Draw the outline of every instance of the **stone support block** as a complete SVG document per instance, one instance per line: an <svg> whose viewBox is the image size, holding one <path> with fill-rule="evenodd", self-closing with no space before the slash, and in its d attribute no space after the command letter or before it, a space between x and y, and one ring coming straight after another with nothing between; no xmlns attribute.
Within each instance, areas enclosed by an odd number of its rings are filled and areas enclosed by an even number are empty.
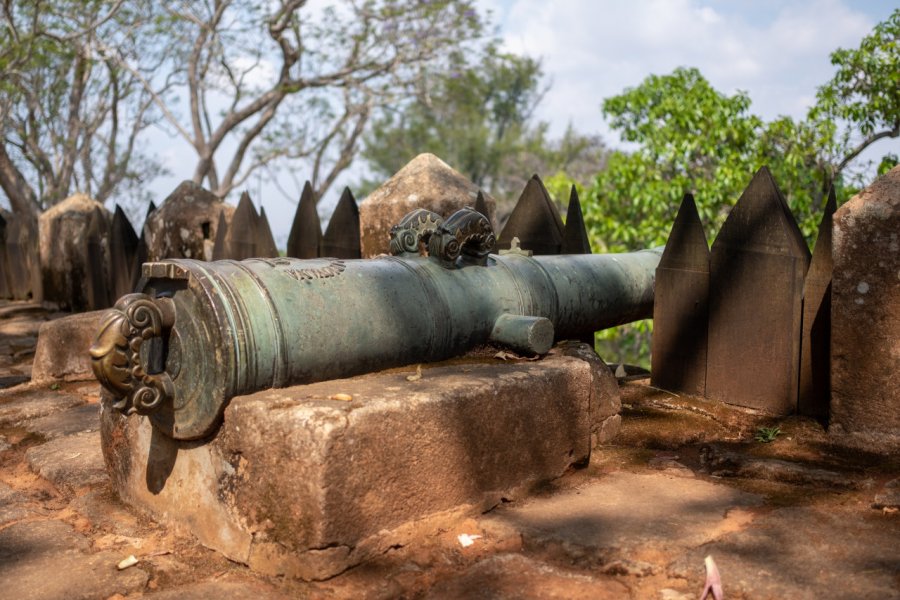
<svg viewBox="0 0 900 600"><path fill-rule="evenodd" d="M493 358L471 357L423 366L420 378L411 367L352 378L272 390L232 399L225 413L224 422L213 438L198 442L177 442L153 430L146 418L115 413L105 398L101 418L104 455L115 487L124 500L165 522L188 528L202 543L258 571L310 580L328 578L381 553L450 514L485 509L589 460L592 431L596 433L618 402L618 391L605 366L586 345L571 344L560 347L539 361L499 361Z"/></svg>
<svg viewBox="0 0 900 600"><path fill-rule="evenodd" d="M838 435L854 445L881 452L900 452L900 167L895 167L837 210L833 223L833 262L832 303L830 432Z"/></svg>
<svg viewBox="0 0 900 600"><path fill-rule="evenodd" d="M40 383L57 380L76 381L93 379L89 349L99 329L100 323L107 311L101 310L71 315L43 323L39 330L32 371L32 381Z"/></svg>

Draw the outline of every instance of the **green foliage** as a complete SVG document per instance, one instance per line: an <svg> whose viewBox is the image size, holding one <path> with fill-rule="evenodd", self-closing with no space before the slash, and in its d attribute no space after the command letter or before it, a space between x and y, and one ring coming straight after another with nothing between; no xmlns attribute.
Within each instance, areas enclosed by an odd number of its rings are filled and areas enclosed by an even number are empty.
<svg viewBox="0 0 900 600"><path fill-rule="evenodd" d="M533 59L500 52L489 46L480 61L471 64L461 52L452 56L447 67L425 78L419 94L412 101L392 110L386 110L365 138L362 154L375 174L383 178L389 177L418 154L424 152L433 153L464 174L478 186L487 187L498 179L507 156L541 145L544 133L544 126L530 127L528 120L541 95L539 63Z"/></svg>
<svg viewBox="0 0 900 600"><path fill-rule="evenodd" d="M818 90L817 101L804 121L782 116L768 123L751 112L751 100L743 91L730 96L715 90L697 69L680 68L668 75L650 75L640 84L604 101L603 113L625 141L637 145L633 151L614 151L608 158L607 168L598 174L582 198L586 221L595 251L626 251L664 244L684 193L693 193L708 239L712 240L757 168L768 165L810 246L814 240L827 187L833 184L840 203L867 183L862 174L847 169L864 149L881 139L900 136L900 10L896 11L855 49L835 51L830 58L837 69L835 76ZM649 362L649 334L650 324L603 332L598 338L598 349L633 357L638 346L637 363ZM887 155L877 168L881 174L897 162L896 156Z"/></svg>
<svg viewBox="0 0 900 600"><path fill-rule="evenodd" d="M602 167L606 151L599 137L580 134L570 125L559 139L548 139L546 122L535 122L532 115L545 90L540 63L532 59L498 51L495 45L489 43L481 53L457 53L450 56L447 64L425 76L418 94L408 102L385 110L365 137L362 153L375 177L361 186L364 193L397 171L422 151L435 154L511 209L511 203L518 195L532 173L547 175L554 198L564 205L568 200L571 179L586 181Z"/></svg>
<svg viewBox="0 0 900 600"><path fill-rule="evenodd" d="M769 443L774 441L779 436L781 432L780 428L776 426L770 427L762 426L758 428L754 438L756 442L765 443Z"/></svg>

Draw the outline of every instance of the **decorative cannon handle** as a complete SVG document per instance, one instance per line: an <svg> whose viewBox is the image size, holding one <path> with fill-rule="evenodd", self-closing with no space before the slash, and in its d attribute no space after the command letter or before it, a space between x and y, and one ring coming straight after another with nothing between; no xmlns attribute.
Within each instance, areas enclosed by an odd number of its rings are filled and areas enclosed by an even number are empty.
<svg viewBox="0 0 900 600"><path fill-rule="evenodd" d="M144 343L155 338L160 338L160 343L174 324L175 314L174 302L169 298L153 298L144 294L129 294L121 298L102 322L98 333L90 349L93 372L105 389L118 399L114 404L115 408L127 414L137 413L147 415L153 413L174 396L174 387L170 376L162 369L155 374L143 363L149 359L141 356L141 349Z"/></svg>
<svg viewBox="0 0 900 600"><path fill-rule="evenodd" d="M405 215L401 221L390 229L390 253L395 256L407 254L419 255L420 242L427 245L431 236L437 231L442 222L442 218L437 214L424 208L418 208Z"/></svg>
<svg viewBox="0 0 900 600"><path fill-rule="evenodd" d="M438 259L445 268L453 268L457 266L475 265L486 266L489 253L493 250L496 241L490 222L485 216L471 208L466 207L453 214L438 226L437 230L428 241L429 256Z"/></svg>

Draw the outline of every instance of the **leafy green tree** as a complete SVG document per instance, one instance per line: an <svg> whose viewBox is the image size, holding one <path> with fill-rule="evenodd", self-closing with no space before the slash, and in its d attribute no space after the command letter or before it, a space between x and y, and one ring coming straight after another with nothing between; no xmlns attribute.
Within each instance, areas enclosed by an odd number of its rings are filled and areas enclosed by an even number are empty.
<svg viewBox="0 0 900 600"><path fill-rule="evenodd" d="M598 137L580 135L570 126L559 140L549 140L546 122L534 122L533 114L545 91L540 63L529 58L501 52L489 44L475 61L460 52L451 56L447 64L425 77L417 95L408 102L385 110L365 137L362 153L375 177L361 187L368 188L393 174L419 153L432 152L461 172L477 185L493 194L508 210L532 173L548 175L571 173L585 180L602 166L605 149Z"/></svg>
<svg viewBox="0 0 900 600"><path fill-rule="evenodd" d="M783 116L768 123L750 111L750 98L743 91L730 96L715 90L697 69L680 68L668 75L650 75L639 85L603 102L603 112L625 141L637 145L633 151L614 151L608 158L607 168L599 173L583 197L585 218L595 249L607 251L629 250L664 244L684 192L693 192L708 237L712 239L754 172L762 165L768 165L809 242L814 238L825 191L833 184L840 202L866 182L850 169L863 150L883 139L900 136L900 10L896 11L855 49L835 51L830 58L837 69L835 76L818 90L817 101L803 121ZM606 347L615 354L630 345L630 360L647 361L649 323L627 326L625 332L602 334L604 342L621 335L616 347ZM882 161L879 171L896 162L896 157L888 155Z"/></svg>

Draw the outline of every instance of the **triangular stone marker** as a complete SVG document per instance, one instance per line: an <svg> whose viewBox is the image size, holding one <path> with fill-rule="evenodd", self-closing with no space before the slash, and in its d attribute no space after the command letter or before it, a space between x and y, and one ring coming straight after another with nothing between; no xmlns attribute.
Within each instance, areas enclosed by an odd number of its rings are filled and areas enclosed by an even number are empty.
<svg viewBox="0 0 900 600"><path fill-rule="evenodd" d="M562 254L590 254L592 253L579 198L574 184L571 189L564 232L562 247Z"/></svg>
<svg viewBox="0 0 900 600"><path fill-rule="evenodd" d="M287 241L286 256L294 258L318 258L322 239L321 225L311 184L308 180L304 186L289 236Z"/></svg>
<svg viewBox="0 0 900 600"><path fill-rule="evenodd" d="M797 225L768 169L763 167L755 175L728 216L711 248L707 378L707 397L728 403L752 408L779 415L791 414L797 410L803 284L810 259L810 254Z"/></svg>
<svg viewBox="0 0 900 600"><path fill-rule="evenodd" d="M803 313L799 399L799 414L826 421L829 415L830 393L831 288L833 270L832 243L833 216L836 210L836 196L832 186L826 200L815 246L803 289Z"/></svg>
<svg viewBox="0 0 900 600"><path fill-rule="evenodd" d="M246 190L241 195L239 202L233 216L226 235L226 246L229 259L240 260L256 257L256 246L259 216Z"/></svg>
<svg viewBox="0 0 900 600"><path fill-rule="evenodd" d="M349 188L345 188L335 208L323 237L321 251L321 256L343 259L361 259L360 230L359 209L356 201Z"/></svg>
<svg viewBox="0 0 900 600"><path fill-rule="evenodd" d="M259 216L257 223L256 250L256 256L262 258L277 258L279 254L264 207L261 206Z"/></svg>
<svg viewBox="0 0 900 600"><path fill-rule="evenodd" d="M675 392L704 396L706 391L708 299L709 291L709 249L701 221L692 194L685 194L656 271L653 320L651 384L656 387Z"/></svg>
<svg viewBox="0 0 900 600"><path fill-rule="evenodd" d="M109 245L110 251L110 274L113 291L114 300L133 291L133 271L139 239L133 227L121 207L116 204L110 231Z"/></svg>
<svg viewBox="0 0 900 600"><path fill-rule="evenodd" d="M497 249L509 249L512 238L517 236L523 249L532 251L536 255L553 255L560 254L562 249L564 228L560 215L538 175L533 175L526 185L498 240Z"/></svg>

